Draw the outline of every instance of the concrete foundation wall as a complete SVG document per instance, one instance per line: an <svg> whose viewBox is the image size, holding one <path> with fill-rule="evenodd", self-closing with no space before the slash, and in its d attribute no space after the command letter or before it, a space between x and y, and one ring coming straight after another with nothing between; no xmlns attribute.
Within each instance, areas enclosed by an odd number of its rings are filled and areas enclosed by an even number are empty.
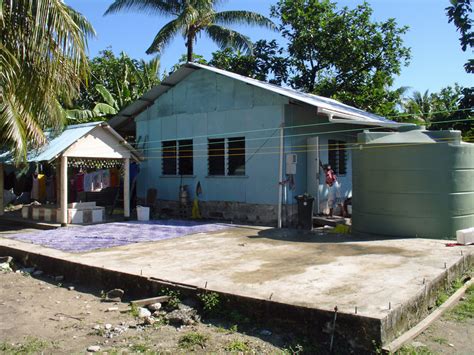
<svg viewBox="0 0 474 355"><path fill-rule="evenodd" d="M277 205L261 204L252 204L229 201L199 201L199 207L202 218L227 221L235 223L241 223L271 226L276 226L277 222ZM178 201L170 200L159 200L156 205L155 211L160 215L166 215L174 217L182 217L183 208ZM295 226L297 215L297 210L296 206L283 206L282 218L284 227ZM186 217L190 217L192 205L189 201L186 210Z"/></svg>

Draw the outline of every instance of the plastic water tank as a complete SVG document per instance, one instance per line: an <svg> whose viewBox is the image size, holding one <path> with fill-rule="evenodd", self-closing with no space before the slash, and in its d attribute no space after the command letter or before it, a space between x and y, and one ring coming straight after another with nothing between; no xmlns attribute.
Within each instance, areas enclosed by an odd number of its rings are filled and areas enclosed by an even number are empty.
<svg viewBox="0 0 474 355"><path fill-rule="evenodd" d="M355 232L402 237L455 238L457 230L474 227L474 144L462 142L460 131L427 131L422 128L407 128L397 132L365 132L358 135L358 143L353 152L353 228Z"/></svg>

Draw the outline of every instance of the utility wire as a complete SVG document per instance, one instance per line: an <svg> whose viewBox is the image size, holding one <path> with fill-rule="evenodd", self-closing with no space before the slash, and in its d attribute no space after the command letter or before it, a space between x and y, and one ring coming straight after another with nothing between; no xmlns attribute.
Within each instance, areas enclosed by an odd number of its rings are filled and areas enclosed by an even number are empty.
<svg viewBox="0 0 474 355"><path fill-rule="evenodd" d="M399 147L411 147L415 146L428 145L447 144L452 143L454 139L451 136L446 138L441 138L433 142L404 143L390 144L367 144L363 145L363 149L381 149ZM197 158L207 158L209 155L198 155L180 156L176 155L174 156L168 156L164 157L160 156L151 156L146 159L162 159ZM308 149L294 150L290 153L300 153L320 151L339 151L339 148L328 148L326 149ZM360 149L361 143L346 143L346 147L345 150L351 150ZM278 155L281 153L278 151L271 151L269 152L254 152L253 156L254 155ZM212 155L212 157L239 156L245 156L247 153L237 153L235 154L230 154ZM465 137L470 141L474 140L474 136ZM316 147L316 145L312 145L310 146Z"/></svg>
<svg viewBox="0 0 474 355"><path fill-rule="evenodd" d="M319 132L314 132L299 134L285 135L285 138L309 136L317 136L336 133L351 132L367 130L380 130L391 129L386 127L369 127L365 126L360 128ZM171 140L167 139L154 141L157 142L165 142L186 140L190 140L194 138L205 138L215 136L213 137L220 136L219 137L232 135L236 134L256 132L262 130L252 130L250 131L244 131L229 133L223 133L212 135L196 136ZM340 123L328 122L323 123L289 126L283 128L286 130L331 124L338 124ZM260 137L248 138L242 137L242 139L233 142L241 142L275 139L274 134L269 137ZM204 142L200 143L195 143L187 145L183 145L183 147L193 147L193 152L195 146L200 146L205 145L209 146L215 144L222 144L222 142ZM154 151L159 152L172 152L169 150L160 147L148 148L140 150L144 152ZM469 121L474 122L470 117L469 119L449 120L436 122L437 124L446 123L464 122ZM281 127L272 127L274 128L262 129L265 130L277 130ZM150 140L146 143L152 142ZM348 124L351 124L349 120ZM235 149L241 149L240 147ZM204 150L208 152L208 149Z"/></svg>

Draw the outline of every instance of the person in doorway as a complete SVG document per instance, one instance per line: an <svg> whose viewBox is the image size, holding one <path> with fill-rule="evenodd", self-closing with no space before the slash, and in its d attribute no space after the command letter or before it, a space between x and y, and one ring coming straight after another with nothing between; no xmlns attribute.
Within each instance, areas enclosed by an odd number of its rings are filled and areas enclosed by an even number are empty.
<svg viewBox="0 0 474 355"><path fill-rule="evenodd" d="M334 208L340 203L340 186L337 179L336 175L329 164L327 164L324 170L325 172L325 181L328 188L328 199L329 217L333 217ZM343 209L341 205L341 212Z"/></svg>

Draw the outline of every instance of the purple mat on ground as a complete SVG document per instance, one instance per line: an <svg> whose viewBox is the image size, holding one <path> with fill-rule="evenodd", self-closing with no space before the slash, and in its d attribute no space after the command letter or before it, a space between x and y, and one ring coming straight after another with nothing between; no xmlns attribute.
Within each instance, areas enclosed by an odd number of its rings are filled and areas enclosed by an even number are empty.
<svg viewBox="0 0 474 355"><path fill-rule="evenodd" d="M207 223L190 221L168 220L156 220L158 221L140 222L127 222L109 223L96 225L55 229L22 234L2 235L4 237L40 245L68 252L86 252L103 248L107 248L135 243L143 242L156 241L180 237L191 234L212 232L230 228L230 225L215 223Z"/></svg>

